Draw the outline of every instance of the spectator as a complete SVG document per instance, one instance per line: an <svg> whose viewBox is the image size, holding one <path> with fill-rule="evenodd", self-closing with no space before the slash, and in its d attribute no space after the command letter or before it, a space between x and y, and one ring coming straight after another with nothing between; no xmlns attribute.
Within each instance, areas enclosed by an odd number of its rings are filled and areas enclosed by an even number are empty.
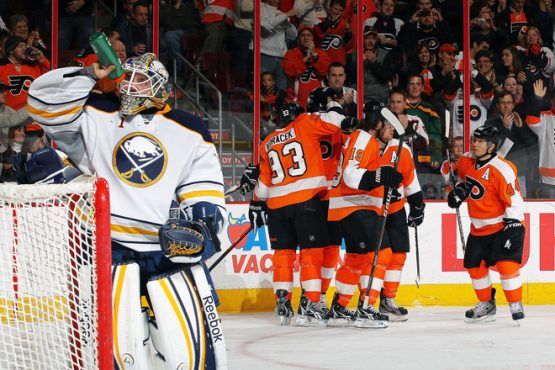
<svg viewBox="0 0 555 370"><path fill-rule="evenodd" d="M396 81L396 76L393 67L394 63L391 59L390 52L380 47L378 43L378 34L370 27L365 27L364 36L364 52L363 57L364 79L364 88L365 100L371 99L386 103L390 89ZM353 58L357 57L353 53Z"/></svg>
<svg viewBox="0 0 555 370"><path fill-rule="evenodd" d="M276 114L277 110L285 101L286 94L284 90L279 89L277 85L274 77L271 72L266 71L261 74L261 94L260 98L261 104L261 140L263 140L267 135L275 130L276 126Z"/></svg>
<svg viewBox="0 0 555 370"><path fill-rule="evenodd" d="M17 154L21 153L26 137L24 127L21 125L17 125L9 128L7 139L8 147L4 151L0 153L0 183L5 182L16 182L17 180L16 172L14 166Z"/></svg>
<svg viewBox="0 0 555 370"><path fill-rule="evenodd" d="M231 28L233 26L237 5L235 0L200 0L197 2L201 16L201 23L204 25L206 36L201 53L202 54L209 52L214 53L219 53L223 51Z"/></svg>
<svg viewBox="0 0 555 370"><path fill-rule="evenodd" d="M523 64L526 77L525 84L527 84L529 88L525 88L525 94L527 91L527 95L532 95L532 83L539 78L543 79L545 84L549 83L551 76L555 70L555 57L553 53L548 47L544 47L539 30L535 27L529 27L524 35L521 39L520 45L516 48L523 53Z"/></svg>
<svg viewBox="0 0 555 370"><path fill-rule="evenodd" d="M509 91L513 96L515 104L515 109L520 117L525 117L527 112L526 107L524 103L523 90L523 86L519 83L514 75L509 75L504 79L503 84L503 89Z"/></svg>
<svg viewBox="0 0 555 370"><path fill-rule="evenodd" d="M410 24L415 24L419 22L421 16L422 11L429 11L431 14L435 22L440 22L444 20L440 12L436 9L433 6L432 0L418 0L416 6L416 10L411 16L409 20Z"/></svg>
<svg viewBox="0 0 555 370"><path fill-rule="evenodd" d="M327 16L326 10L324 6L324 0L295 0L294 7L297 12L297 24L302 25L313 27L324 20Z"/></svg>
<svg viewBox="0 0 555 370"><path fill-rule="evenodd" d="M137 2L139 0L120 0L123 4L123 11L118 11L117 16L113 19L111 23L111 27L116 28L123 24L128 24L129 22L132 18L133 8L133 4Z"/></svg>
<svg viewBox="0 0 555 370"><path fill-rule="evenodd" d="M89 44L88 40L90 35L94 33L94 18L93 14L94 6L94 0L59 0L59 14L58 25L59 29L58 36L58 46L60 50L66 50L73 49L78 50L86 48Z"/></svg>
<svg viewBox="0 0 555 370"><path fill-rule="evenodd" d="M167 49L170 62L165 65L173 66L172 61L176 54L182 54L182 37L187 34L194 34L200 25L200 18L192 0L171 0L161 7L160 12L160 29L163 30L163 36L164 44ZM177 59L178 70L182 71L182 61Z"/></svg>
<svg viewBox="0 0 555 370"><path fill-rule="evenodd" d="M459 92L459 89L462 88L461 73L458 67L460 67L460 63L458 64L457 56L458 50L453 44L443 44L439 49L437 64L432 68L435 78L430 82L435 93L443 94L443 99L449 102L453 102L456 98Z"/></svg>
<svg viewBox="0 0 555 370"><path fill-rule="evenodd" d="M45 45L40 36L38 31L29 32L29 24L28 20L26 16L21 14L17 14L10 17L10 27L11 35L22 38L22 39L26 40L27 46L36 48L40 50L45 54L47 54L47 50Z"/></svg>
<svg viewBox="0 0 555 370"><path fill-rule="evenodd" d="M404 25L404 23L401 19L394 17L395 7L395 0L383 0L381 4L381 9L378 14L364 21L364 26L372 27L378 34L378 41L381 46L387 50L390 50L398 45L397 36Z"/></svg>
<svg viewBox="0 0 555 370"><path fill-rule="evenodd" d="M534 151L538 151L537 144L537 137L514 109L515 105L513 95L507 91L501 91L497 96L497 114L491 117L486 121L485 126L490 126L497 127L502 136L502 141L499 150L500 154L506 153L504 156L516 165L518 172L518 180L520 184L522 195L527 197L527 178L533 178L534 176L530 170L538 166L538 162L532 163L538 157L534 155Z"/></svg>
<svg viewBox="0 0 555 370"><path fill-rule="evenodd" d="M482 35L477 34L473 34L470 38L471 40L471 44L469 52L469 56L470 60L471 68L474 69L476 64L475 59L475 57L476 53L482 50L486 50L490 49L490 43L487 38Z"/></svg>
<svg viewBox="0 0 555 370"><path fill-rule="evenodd" d="M431 184L434 180L432 176L426 174L437 173L443 160L442 149L442 129L443 125L438 114L430 104L422 100L423 84L421 76L410 76L408 80L407 93L407 114L418 116L423 123L429 138L429 144L425 155L418 155L416 164L419 171L419 179L422 184Z"/></svg>
<svg viewBox="0 0 555 370"><path fill-rule="evenodd" d="M531 7L531 11L535 16L535 23L540 32L544 45L551 49L555 48L555 44L553 42L553 32L554 28L552 12L552 0L540 0L532 2Z"/></svg>
<svg viewBox="0 0 555 370"><path fill-rule="evenodd" d="M510 0L510 6L497 15L496 19L496 23L507 40L513 45L518 44L519 35L525 33L526 28L534 24L534 20L530 9L525 4L525 0Z"/></svg>
<svg viewBox="0 0 555 370"><path fill-rule="evenodd" d="M539 173L541 177L541 183L537 192L538 198L555 198L555 94L552 90L550 93L550 110L541 112L542 101L546 96L547 90L542 80L538 80L533 83L534 98L530 102L529 114L526 118L526 122L532 131L537 135L539 148Z"/></svg>
<svg viewBox="0 0 555 370"><path fill-rule="evenodd" d="M425 151L429 144L429 138L422 121L418 116L407 114L406 110L407 106L407 95L403 90L397 89L393 89L389 95L388 107L393 113L394 112L405 129L405 138L410 147L415 157L416 157L423 151Z"/></svg>
<svg viewBox="0 0 555 370"><path fill-rule="evenodd" d="M330 60L326 52L321 49L317 48L314 40L315 32L312 27L302 26L299 30L298 36L299 46L286 52L282 64L285 74L290 80L287 94L289 100L295 100L302 108L306 110L307 99L310 92L319 87L323 87L323 80L328 68L330 64Z"/></svg>
<svg viewBox="0 0 555 370"><path fill-rule="evenodd" d="M419 75L423 78L423 93L428 100L433 98L434 92L433 84L436 77L437 70L433 69L436 63L436 55L431 52L426 44L421 44L416 48L415 53L416 53L412 62L406 73L408 76Z"/></svg>
<svg viewBox="0 0 555 370"><path fill-rule="evenodd" d="M0 82L9 86L9 91L6 98L6 105L17 110L26 106L29 86L35 78L50 70L50 62L40 50L32 47L28 48L25 40L18 37L11 37L5 41L5 53L7 57L4 64L0 66Z"/></svg>
<svg viewBox="0 0 555 370"><path fill-rule="evenodd" d="M489 42L493 42L498 37L497 35L498 29L495 22L495 13L485 1L477 1L472 5L470 17L471 17L470 25L471 31L474 35L478 34L486 38Z"/></svg>
<svg viewBox="0 0 555 370"><path fill-rule="evenodd" d="M521 57L520 53L513 46L509 46L502 49L501 56L501 66L499 74L499 79L504 80L507 76L512 75L524 82L525 78L525 75L522 64Z"/></svg>
<svg viewBox="0 0 555 370"><path fill-rule="evenodd" d="M332 63L337 62L343 65L346 65L346 50L352 48L353 44L352 31L351 33L350 24L345 20L344 13L344 0L333 0L330 2L328 15L325 20L319 23L315 28L317 34L317 38L321 40L321 48L328 53L329 56Z"/></svg>
<svg viewBox="0 0 555 370"><path fill-rule="evenodd" d="M249 46L252 38L254 10L254 0L238 0L237 6L238 16L235 22L235 26L231 34L232 69L235 71L240 71L245 75L250 75L253 63L253 57L251 53L249 53ZM297 36L295 35L293 39Z"/></svg>
<svg viewBox="0 0 555 370"><path fill-rule="evenodd" d="M261 34L260 51L261 55L260 60L262 70L270 72L275 76L276 82L279 89L286 89L287 85L287 80L282 67L283 58L287 51L287 41L294 40L297 36L297 30L290 22L289 17L296 14L296 9L291 9L288 13L284 13L277 9L277 5L279 4L279 0L265 0L261 5ZM251 42L251 50L254 44Z"/></svg>
<svg viewBox="0 0 555 370"><path fill-rule="evenodd" d="M142 0L139 0L132 5L132 16L130 20L127 24L123 23L115 29L119 32L122 41L126 47L126 52L129 57L140 55L152 50L152 28L148 21L148 4Z"/></svg>
<svg viewBox="0 0 555 370"><path fill-rule="evenodd" d="M440 45L450 41L449 31L437 25L433 13L429 10L423 10L418 12L418 22L404 26L398 36L399 44L404 48L407 55L414 55L414 51L419 44L426 43L432 53L436 53Z"/></svg>
<svg viewBox="0 0 555 370"><path fill-rule="evenodd" d="M461 136L456 136L450 141L449 148L450 160L448 159L443 162L441 168L441 174L443 178L444 184L442 189L443 193L442 199L447 199L447 195L453 190L453 186L452 181L450 177L450 172L449 168L450 166L453 173L455 185L457 182L457 176L458 162L460 158L464 155L464 138Z"/></svg>
<svg viewBox="0 0 555 370"><path fill-rule="evenodd" d="M357 116L357 93L355 89L345 86L346 76L345 66L337 62L332 62L329 67L327 76L328 86L318 88L312 91L308 97L307 112L325 112L327 111L326 107L328 103L328 97L340 104L344 111L346 116L355 117Z"/></svg>

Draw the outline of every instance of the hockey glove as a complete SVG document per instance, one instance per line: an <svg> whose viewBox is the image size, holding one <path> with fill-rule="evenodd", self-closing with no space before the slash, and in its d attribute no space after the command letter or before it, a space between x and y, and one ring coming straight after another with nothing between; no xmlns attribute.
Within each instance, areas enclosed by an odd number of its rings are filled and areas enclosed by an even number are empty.
<svg viewBox="0 0 555 370"><path fill-rule="evenodd" d="M410 205L410 209L407 221L408 226L411 227L416 227L422 224L424 217L424 215L425 203L421 203L420 205Z"/></svg>
<svg viewBox="0 0 555 370"><path fill-rule="evenodd" d="M521 222L516 219L512 219L504 218L505 226L503 230L502 239L501 241L503 250L509 252L519 248L523 245L525 234L525 229Z"/></svg>
<svg viewBox="0 0 555 370"><path fill-rule="evenodd" d="M205 238L209 237L209 233L204 224L200 222L177 219L169 219L159 230L159 239L160 245L166 257L175 263L186 263L190 264L199 262L202 257L202 253L204 249Z"/></svg>
<svg viewBox="0 0 555 370"><path fill-rule="evenodd" d="M394 203L402 200L403 197L402 196L397 189L398 188L392 188L390 203ZM386 201L387 195L388 194L387 189L386 190L384 193L383 203L387 202Z"/></svg>
<svg viewBox="0 0 555 370"><path fill-rule="evenodd" d="M403 178L402 174L396 171L393 167L389 166L383 166L374 171L366 171L362 177L358 188L361 190L371 190L377 187L382 186L396 188L397 189Z"/></svg>
<svg viewBox="0 0 555 370"><path fill-rule="evenodd" d="M359 121L354 117L347 116L347 117L342 120L341 125L341 130L345 133L349 133L355 130L359 123Z"/></svg>
<svg viewBox="0 0 555 370"><path fill-rule="evenodd" d="M259 165L249 164L245 169L240 181L240 193L245 196L247 193L252 191L258 183L258 179L260 174Z"/></svg>
<svg viewBox="0 0 555 370"><path fill-rule="evenodd" d="M254 230L262 227L267 224L267 214L268 210L266 204L266 202L262 201L257 201L251 200L249 207L249 220Z"/></svg>
<svg viewBox="0 0 555 370"><path fill-rule="evenodd" d="M455 187L448 195L448 206L451 208L459 208L463 201L467 198L470 193L471 189L466 183L458 183Z"/></svg>

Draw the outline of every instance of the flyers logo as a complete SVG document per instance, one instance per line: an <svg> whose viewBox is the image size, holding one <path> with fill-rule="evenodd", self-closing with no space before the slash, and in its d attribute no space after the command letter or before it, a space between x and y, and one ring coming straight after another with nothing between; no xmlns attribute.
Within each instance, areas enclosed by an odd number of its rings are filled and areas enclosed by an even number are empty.
<svg viewBox="0 0 555 370"><path fill-rule="evenodd" d="M322 140L321 142L320 140L320 144L322 155L322 159L325 160L330 158L331 156L332 158L333 150L332 144L330 141L326 140Z"/></svg>
<svg viewBox="0 0 555 370"><path fill-rule="evenodd" d="M157 138L149 134L140 132L136 132L126 136L119 141L115 148L113 155L113 167L118 177L127 184L137 187L146 187L154 184L161 178L165 171L168 161L168 157L165 149Z"/></svg>
<svg viewBox="0 0 555 370"><path fill-rule="evenodd" d="M304 83L308 83L311 80L318 80L318 79L312 68L309 68L299 76L299 80Z"/></svg>
<svg viewBox="0 0 555 370"><path fill-rule="evenodd" d="M15 96L21 94L22 90L28 91L31 84L34 80L32 76L24 75L14 75L8 77L10 87L9 87L11 94Z"/></svg>
<svg viewBox="0 0 555 370"><path fill-rule="evenodd" d="M323 50L338 49L343 45L342 39L339 35L331 34L326 34L321 44L321 47Z"/></svg>
<svg viewBox="0 0 555 370"><path fill-rule="evenodd" d="M426 44L430 50L430 51L434 51L438 48L439 44L439 40L435 37L432 37L428 38L422 39L417 42L420 44Z"/></svg>
<svg viewBox="0 0 555 370"><path fill-rule="evenodd" d="M481 117L481 112L480 108L476 105L470 105L470 116L472 121L479 121Z"/></svg>
<svg viewBox="0 0 555 370"><path fill-rule="evenodd" d="M485 194L485 190L483 186L479 181L467 176L465 182L471 185L470 196L473 200L479 200L483 198Z"/></svg>

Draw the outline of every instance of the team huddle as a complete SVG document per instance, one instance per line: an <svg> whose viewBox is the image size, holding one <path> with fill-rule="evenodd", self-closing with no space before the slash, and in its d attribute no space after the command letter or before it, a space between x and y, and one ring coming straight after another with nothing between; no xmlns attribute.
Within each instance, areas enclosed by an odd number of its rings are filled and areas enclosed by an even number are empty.
<svg viewBox="0 0 555 370"><path fill-rule="evenodd" d="M389 321L407 321L408 310L395 303L404 264L410 248L409 227L417 228L424 220L425 205L410 146L404 143L404 126L394 114L377 101L365 103L361 122L347 116L338 103L328 96L326 104L306 113L294 102L285 104L278 108L277 130L266 137L260 145L260 164L248 166L240 181L243 194L251 190L257 198L249 205L249 217L255 230L267 224L274 254L273 261L274 270L273 283L277 313L282 325L289 325L295 314L291 302L293 287L293 269L298 247L300 247L300 281L302 292L295 322L300 326L353 326L363 328L387 328ZM494 321L496 312L495 293L489 274L489 266L496 266L514 321L524 318L520 272L525 231L522 199L514 165L496 153L503 138L496 128L483 126L475 130L470 153L465 154L458 164L458 182L448 196L449 207L458 209L466 199L472 224L466 245L464 267L468 269L479 303L465 313L467 322ZM336 292L331 304L325 298L335 271ZM342 238L346 247L345 263L336 270ZM356 312L347 309L358 287L359 294ZM404 209L407 202L409 211L408 217Z"/></svg>

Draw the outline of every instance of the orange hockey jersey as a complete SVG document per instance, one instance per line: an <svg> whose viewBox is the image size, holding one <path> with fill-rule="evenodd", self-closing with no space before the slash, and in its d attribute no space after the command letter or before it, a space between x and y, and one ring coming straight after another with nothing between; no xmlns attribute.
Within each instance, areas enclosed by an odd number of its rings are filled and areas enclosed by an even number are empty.
<svg viewBox="0 0 555 370"><path fill-rule="evenodd" d="M260 148L261 157L259 182L255 189L256 196L266 201L269 208L274 209L302 202L310 199L317 195L322 195L327 191L328 187L320 142L324 137L336 134L340 129L341 122L345 117L337 112L333 111L325 113L302 114L294 121L284 128L274 131L261 143ZM331 107L339 103L332 102Z"/></svg>
<svg viewBox="0 0 555 370"><path fill-rule="evenodd" d="M421 189L416 172L412 153L409 147L405 144L403 144L398 166L397 171L402 174L403 179L397 191L401 194L402 198L401 200L390 204L388 211L390 215L402 209L407 201L405 198L422 190ZM395 158L399 143L398 139L393 139L388 142L380 158L380 166L394 166ZM376 196L384 196L384 189L382 186L374 190L370 193Z"/></svg>
<svg viewBox="0 0 555 370"><path fill-rule="evenodd" d="M350 134L348 138L343 145L340 161L338 168L338 174L334 180L330 195L330 199L328 217L329 221L339 221L355 211L362 209L374 210L379 213L382 205L383 191L380 197L374 196L368 191L358 189L362 177L367 170L376 170L379 166L379 146L376 138L366 131L361 130L357 130Z"/></svg>
<svg viewBox="0 0 555 370"><path fill-rule="evenodd" d="M337 174L337 170L341 154L341 150L343 143L348 136L341 131L336 133L336 134L324 137L320 142L320 146L322 151L322 155L324 166L326 179L328 184L328 192L326 192L322 199L328 200L330 191L333 181Z"/></svg>
<svg viewBox="0 0 555 370"><path fill-rule="evenodd" d="M6 98L6 105L16 110L20 109L26 106L27 104L28 91L31 84L36 78L50 70L50 63L48 59L44 58L44 62L41 64L24 64L16 65L10 62L0 65L0 82L8 86L9 86Z"/></svg>
<svg viewBox="0 0 555 370"><path fill-rule="evenodd" d="M476 159L467 153L459 159L458 170L459 182L465 182L473 186L467 200L468 210L471 221L471 235L490 235L504 228L503 218L516 219L520 221L524 221L523 208L524 204L517 178L517 170L513 163L498 155L493 158L480 168L476 168Z"/></svg>

